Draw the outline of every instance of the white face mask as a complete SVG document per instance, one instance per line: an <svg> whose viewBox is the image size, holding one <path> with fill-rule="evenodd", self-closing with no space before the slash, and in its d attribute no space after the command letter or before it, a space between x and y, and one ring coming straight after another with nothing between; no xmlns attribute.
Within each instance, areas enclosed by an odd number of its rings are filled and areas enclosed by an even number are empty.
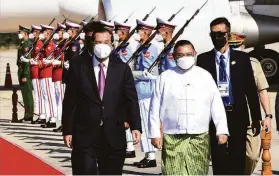
<svg viewBox="0 0 279 176"><path fill-rule="evenodd" d="M80 35L79 35L81 40L84 40L85 38L85 33L80 33Z"/></svg>
<svg viewBox="0 0 279 176"><path fill-rule="evenodd" d="M177 67L178 65L181 69L185 70L189 70L188 69L192 68L192 67L195 63L195 57L193 56L185 56L183 57L182 57L178 59L177 59L176 63L177 61Z"/></svg>
<svg viewBox="0 0 279 176"><path fill-rule="evenodd" d="M155 39L157 42L163 42L164 39L163 39L162 35L158 34L156 34Z"/></svg>
<svg viewBox="0 0 279 176"><path fill-rule="evenodd" d="M45 38L44 34L40 34L39 36L39 40L44 40Z"/></svg>
<svg viewBox="0 0 279 176"><path fill-rule="evenodd" d="M63 34L63 39L69 39L69 33L65 32Z"/></svg>
<svg viewBox="0 0 279 176"><path fill-rule="evenodd" d="M140 35L138 33L134 33L134 35L132 37L134 40L139 42L140 40Z"/></svg>
<svg viewBox="0 0 279 176"><path fill-rule="evenodd" d="M94 53L96 57L100 59L104 59L104 60L109 57L109 56L111 53L111 47L109 45L105 44L96 44L94 48Z"/></svg>
<svg viewBox="0 0 279 176"><path fill-rule="evenodd" d="M83 48L84 46L84 44L80 44L80 48Z"/></svg>
<svg viewBox="0 0 279 176"><path fill-rule="evenodd" d="M23 35L19 33L18 36L19 39L21 40L23 37Z"/></svg>
<svg viewBox="0 0 279 176"><path fill-rule="evenodd" d="M55 33L53 36L54 41L55 40L58 40L59 38L59 34Z"/></svg>
<svg viewBox="0 0 279 176"><path fill-rule="evenodd" d="M34 39L34 34L32 33L29 34L29 39Z"/></svg>

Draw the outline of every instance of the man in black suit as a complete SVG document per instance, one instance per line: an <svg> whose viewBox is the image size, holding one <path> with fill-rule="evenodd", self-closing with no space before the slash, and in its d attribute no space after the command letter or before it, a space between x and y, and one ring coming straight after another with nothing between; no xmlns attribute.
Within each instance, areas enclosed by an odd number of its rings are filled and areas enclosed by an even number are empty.
<svg viewBox="0 0 279 176"><path fill-rule="evenodd" d="M72 167L74 175L93 175L97 174L97 162L99 169L99 174L110 175L121 175L124 163L126 150L126 138L124 122L128 122L133 133L134 144L139 142L141 134L141 123L137 93L134 84L134 80L129 66L121 61L120 59L110 55L112 48L112 31L100 27L95 29L93 34L94 52L93 56L89 52L85 52L81 55L73 59L69 71L69 81L66 88L63 109L62 120L64 141L66 146L72 148Z"/></svg>
<svg viewBox="0 0 279 176"><path fill-rule="evenodd" d="M244 52L232 50L228 45L228 41L230 37L230 22L225 18L217 18L211 22L210 27L211 31L210 35L214 46L214 49L198 56L197 61L197 65L210 72L219 88L226 111L228 126L230 135L228 139L228 143L223 145L218 145L215 128L212 122L210 125L211 155L214 175L226 175L230 174L237 175L244 175L245 160L247 127L249 124L249 116L247 104L247 99L252 119L252 125L255 135L259 134L260 130L260 124L261 116L259 100L249 56Z"/></svg>

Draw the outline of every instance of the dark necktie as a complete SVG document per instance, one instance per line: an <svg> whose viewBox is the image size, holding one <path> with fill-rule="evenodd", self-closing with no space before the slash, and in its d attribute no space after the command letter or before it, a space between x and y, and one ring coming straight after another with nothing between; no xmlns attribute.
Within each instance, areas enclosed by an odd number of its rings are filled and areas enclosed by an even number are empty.
<svg viewBox="0 0 279 176"><path fill-rule="evenodd" d="M220 60L219 65L219 82L227 82L227 76L226 69L226 65L224 59L225 61L225 58L222 54L219 59Z"/></svg>
<svg viewBox="0 0 279 176"><path fill-rule="evenodd" d="M219 65L219 82L223 83L227 83L229 84L227 79L226 66L225 62L225 58L222 54L219 59L220 60ZM222 97L223 103L226 106L230 104L230 96L227 97ZM230 95L230 93L228 94Z"/></svg>
<svg viewBox="0 0 279 176"><path fill-rule="evenodd" d="M104 64L102 63L99 64L100 69L99 74L99 81L98 88L101 100L103 97L104 90L105 84L105 79L104 68Z"/></svg>

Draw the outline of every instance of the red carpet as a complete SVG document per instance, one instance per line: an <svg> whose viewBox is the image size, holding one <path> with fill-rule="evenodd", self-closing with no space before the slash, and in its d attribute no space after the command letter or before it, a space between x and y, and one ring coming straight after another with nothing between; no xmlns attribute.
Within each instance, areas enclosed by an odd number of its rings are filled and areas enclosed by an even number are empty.
<svg viewBox="0 0 279 176"><path fill-rule="evenodd" d="M5 140L1 138L0 139L0 175L64 175L64 174L58 171L42 161L31 154L12 144Z"/></svg>

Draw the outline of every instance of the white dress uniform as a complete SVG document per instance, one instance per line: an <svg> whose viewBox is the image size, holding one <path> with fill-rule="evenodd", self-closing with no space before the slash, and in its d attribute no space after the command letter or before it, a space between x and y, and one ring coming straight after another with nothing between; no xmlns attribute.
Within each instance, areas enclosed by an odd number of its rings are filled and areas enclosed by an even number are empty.
<svg viewBox="0 0 279 176"><path fill-rule="evenodd" d="M164 48L158 46L163 46L157 43L159 42L151 42L151 44L145 48L143 50L137 59L136 66L136 71L132 71L135 79L135 85L137 90L139 101L140 110L142 123L141 149L141 151L146 153L146 157L150 160L155 160L155 151L158 151L153 146L149 137L148 136L148 116L151 96L154 88L155 82L156 77L157 79L158 73L158 67L154 67L154 71L152 74L148 74L147 71L148 69L155 60L162 50ZM143 29L152 30L155 28L151 25L139 20L137 20L137 24L139 28Z"/></svg>
<svg viewBox="0 0 279 176"><path fill-rule="evenodd" d="M160 120L163 125L163 134L201 134L209 131L209 123L212 118L216 128L217 134L229 134L227 124L226 114L219 91L212 77L208 72L201 68L193 65L193 68L185 72L184 72L177 67L167 70L160 75L156 81L155 91L153 92L149 115L149 138L161 138L160 125Z"/></svg>
<svg viewBox="0 0 279 176"><path fill-rule="evenodd" d="M117 51L113 51L115 52L114 54L118 55L121 60L125 63L129 60L132 55L136 50L139 46L139 43L132 38L131 37L124 47L120 48L118 52ZM130 128L126 130L126 133L127 147L126 151L134 151L135 149L133 143L133 139L132 134ZM115 31L120 30L125 30L130 31L131 26L127 25L129 24L117 22L115 21L114 23L115 27ZM131 70L134 70L132 66L131 67L131 63L130 66Z"/></svg>

